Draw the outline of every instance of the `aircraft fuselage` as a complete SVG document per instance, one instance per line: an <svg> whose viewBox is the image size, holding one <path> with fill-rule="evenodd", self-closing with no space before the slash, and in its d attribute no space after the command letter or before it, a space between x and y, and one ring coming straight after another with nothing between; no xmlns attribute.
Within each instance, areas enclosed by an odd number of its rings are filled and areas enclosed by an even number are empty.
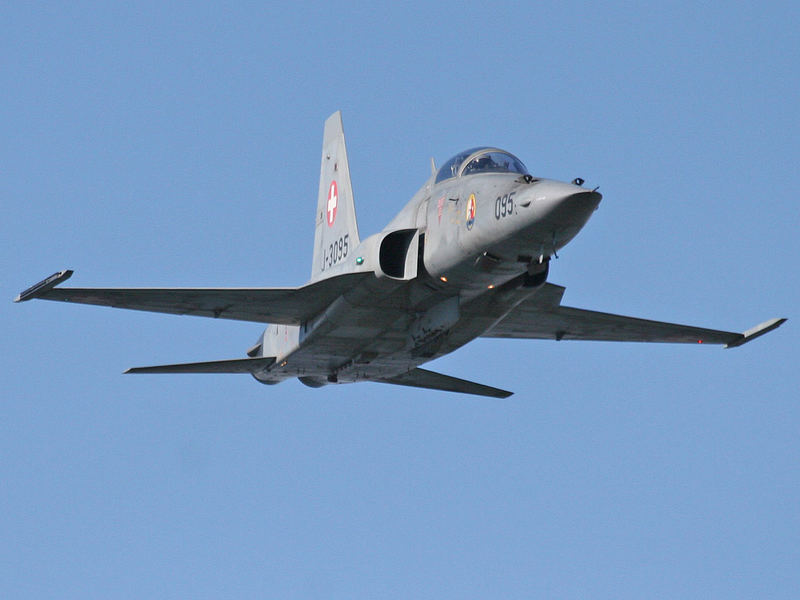
<svg viewBox="0 0 800 600"><path fill-rule="evenodd" d="M382 232L347 250L341 261L329 268L328 274L357 270L379 274L339 298L329 309L311 321L298 325L269 325L251 356L277 356L273 368L253 374L262 383L276 383L295 376L308 385L368 380L404 372L434 358L447 354L482 334L520 302L536 292L545 281L550 258L580 231L600 202L602 195L573 184L537 178L517 172L477 173L451 177L437 183L435 173Z"/></svg>

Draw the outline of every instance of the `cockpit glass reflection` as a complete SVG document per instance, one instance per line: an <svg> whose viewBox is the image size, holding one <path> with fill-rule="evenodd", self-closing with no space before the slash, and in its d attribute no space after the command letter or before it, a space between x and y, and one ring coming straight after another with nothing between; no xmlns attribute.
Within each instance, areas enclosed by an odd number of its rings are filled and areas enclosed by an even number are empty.
<svg viewBox="0 0 800 600"><path fill-rule="evenodd" d="M461 152L450 159L438 170L435 183L460 175L464 176L479 173L511 173L528 174L526 167L519 159L509 153L501 150L486 148L484 152L479 152L485 148L479 147ZM463 163L469 159L468 163Z"/></svg>

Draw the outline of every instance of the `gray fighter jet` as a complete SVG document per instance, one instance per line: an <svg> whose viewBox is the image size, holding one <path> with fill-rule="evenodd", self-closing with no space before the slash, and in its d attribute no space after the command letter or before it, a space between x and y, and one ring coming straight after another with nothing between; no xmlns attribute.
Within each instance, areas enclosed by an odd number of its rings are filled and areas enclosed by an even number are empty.
<svg viewBox="0 0 800 600"><path fill-rule="evenodd" d="M249 373L260 382L273 385L293 376L308 386L369 381L506 398L511 392L422 369L419 365L453 351L477 337L721 344L729 348L741 345L780 326L786 319L771 319L741 334L608 314L560 305L565 288L547 282L549 260L581 230L601 201L601 193L583 187L580 179L567 183L532 176L517 157L499 148L481 147L460 152L437 170L431 161L432 175L384 230L361 241L358 232L341 116L338 111L325 122L311 278L304 286L292 288L56 288L73 273L62 270L18 295L16 302L37 298L139 310L269 323L244 359L132 368L125 373Z"/></svg>

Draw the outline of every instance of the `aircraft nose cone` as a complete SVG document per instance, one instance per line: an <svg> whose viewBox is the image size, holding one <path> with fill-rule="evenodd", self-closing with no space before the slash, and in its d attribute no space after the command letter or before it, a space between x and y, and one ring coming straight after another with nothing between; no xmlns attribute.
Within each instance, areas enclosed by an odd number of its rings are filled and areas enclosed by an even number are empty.
<svg viewBox="0 0 800 600"><path fill-rule="evenodd" d="M535 195L531 204L534 210L533 214L535 226L532 235L539 243L552 246L554 252L572 240L587 222L600 203L602 195L596 191L585 189L577 185L549 180L543 181L538 189L532 191Z"/></svg>
<svg viewBox="0 0 800 600"><path fill-rule="evenodd" d="M549 190L540 206L542 210L542 216L548 221L563 227L570 226L583 226L602 200L602 195L595 191L587 190L571 184L559 184Z"/></svg>
<svg viewBox="0 0 800 600"><path fill-rule="evenodd" d="M580 218L585 215L587 219L598 206L602 198L601 194L595 191L580 191L567 196L560 201L561 206L565 212L572 214Z"/></svg>

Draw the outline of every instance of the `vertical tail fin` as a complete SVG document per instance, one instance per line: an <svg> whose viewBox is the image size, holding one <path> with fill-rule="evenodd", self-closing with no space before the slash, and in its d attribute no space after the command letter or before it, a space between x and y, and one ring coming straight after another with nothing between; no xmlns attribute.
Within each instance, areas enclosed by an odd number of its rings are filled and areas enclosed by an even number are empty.
<svg viewBox="0 0 800 600"><path fill-rule="evenodd" d="M356 246L360 243L356 221L353 195L341 116L341 112L337 111L326 120L324 130L319 189L315 229L314 252L311 275L311 281L324 278L329 270L346 259Z"/></svg>

